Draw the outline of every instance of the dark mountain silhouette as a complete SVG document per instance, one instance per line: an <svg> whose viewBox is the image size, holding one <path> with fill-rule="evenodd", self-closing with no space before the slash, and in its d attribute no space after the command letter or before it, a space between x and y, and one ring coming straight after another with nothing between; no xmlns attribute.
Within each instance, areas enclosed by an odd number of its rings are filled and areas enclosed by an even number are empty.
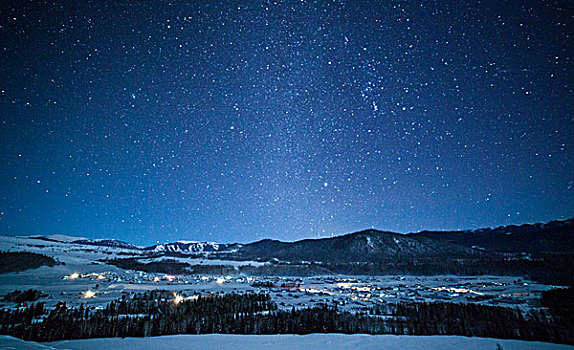
<svg viewBox="0 0 574 350"><path fill-rule="evenodd" d="M247 259L268 259L275 258L288 261L357 262L388 261L399 261L445 257L452 259L461 258L475 258L493 253L503 253L507 252L536 254L543 253L574 253L574 219L563 221L555 221L545 224L530 224L483 229L470 231L438 232L426 231L410 234L400 234L372 229L330 238L316 239L309 239L293 242L284 242L268 239L244 245L236 252L239 257Z"/></svg>
<svg viewBox="0 0 574 350"><path fill-rule="evenodd" d="M204 254L233 259L268 261L274 259L285 261L308 261L338 263L347 262L402 262L443 258L456 259L474 259L484 257L500 256L501 253L525 253L535 255L546 254L574 254L574 219L555 221L543 224L528 224L460 231L423 231L418 233L402 234L371 229L334 237L317 239L306 239L294 242L285 242L267 239L247 244L223 244L211 242L178 241L142 248L115 239L79 239L70 243L77 244L138 250L145 252L164 254ZM48 237L32 237L38 239L53 241Z"/></svg>
<svg viewBox="0 0 574 350"><path fill-rule="evenodd" d="M251 259L262 258L266 259L275 258L288 261L354 262L405 260L413 260L423 258L434 258L447 255L460 258L480 255L484 253L444 241L439 241L428 237L400 234L375 230L367 230L336 237L320 239L308 239L290 243L267 239L242 246L236 254L242 258Z"/></svg>
<svg viewBox="0 0 574 350"><path fill-rule="evenodd" d="M141 268L138 259L167 256L199 257L220 260L254 260L272 263L259 267L243 267L239 269L240 273L259 275L304 275L337 273L353 275L408 274L422 275L445 274L479 275L486 274L519 276L549 284L572 285L574 280L574 219L562 221L555 221L544 224L532 224L450 232L436 232L426 231L409 234L401 234L371 229L330 238L300 240L295 242L282 242L277 240L267 239L247 244L222 244L210 242L179 241L142 248L118 240L77 240L65 243L127 249L140 256L122 260L124 268ZM162 261L161 269L178 267ZM113 263L118 266L117 258Z"/></svg>
<svg viewBox="0 0 574 350"><path fill-rule="evenodd" d="M430 238L438 241L452 243L460 246L482 248L487 251L506 252L524 252L533 254L548 253L574 253L574 219L562 221L554 221L544 224L526 224L518 226L514 225L494 228L451 232L440 232L424 231L419 233L408 235L414 237L418 236Z"/></svg>

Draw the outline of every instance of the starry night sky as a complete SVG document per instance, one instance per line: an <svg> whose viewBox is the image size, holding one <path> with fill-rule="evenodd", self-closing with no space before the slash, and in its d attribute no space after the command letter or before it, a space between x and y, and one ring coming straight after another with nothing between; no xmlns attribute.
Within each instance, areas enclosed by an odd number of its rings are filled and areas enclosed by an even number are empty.
<svg viewBox="0 0 574 350"><path fill-rule="evenodd" d="M19 1L0 4L0 149L2 156L0 179L0 234L64 234L98 238L111 237L139 244L178 239L246 242L268 237L285 240L336 235L371 227L402 232L430 229L462 229L545 221L574 217L574 39L573 1L200 1Z"/></svg>

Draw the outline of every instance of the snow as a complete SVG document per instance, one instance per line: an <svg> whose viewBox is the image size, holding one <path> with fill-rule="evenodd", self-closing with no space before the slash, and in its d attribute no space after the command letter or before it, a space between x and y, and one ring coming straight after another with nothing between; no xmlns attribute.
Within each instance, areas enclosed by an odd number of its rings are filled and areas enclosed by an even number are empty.
<svg viewBox="0 0 574 350"><path fill-rule="evenodd" d="M36 237L42 237L58 241L63 242L72 242L78 240L83 240L87 239L83 237L78 237L65 235L59 234L52 234L54 235L40 236L33 236Z"/></svg>
<svg viewBox="0 0 574 350"><path fill-rule="evenodd" d="M49 349L55 349L53 347L34 342L29 342L21 340L20 339L4 335L0 335L0 350L17 349L17 350L24 349L28 350Z"/></svg>
<svg viewBox="0 0 574 350"><path fill-rule="evenodd" d="M222 283L217 283L218 279L228 277L216 275L210 276L185 275L168 282L165 274L125 270L103 263L100 259L139 257L142 263L170 259L200 265L225 265L238 267L244 265L262 266L265 262L213 260L205 258L167 257L150 258L132 250L110 247L73 245L68 243L44 241L23 237L12 237L0 236L0 251L28 251L47 255L65 264L0 275L0 295L16 290L37 289L47 294L42 300L48 305L54 305L60 300L72 305L86 303L92 306L102 306L119 297L124 292L164 289L190 294L212 292L269 292L279 308L290 309L337 301L342 309L349 311L358 311L365 305L370 306L388 302L400 302L409 301L420 302L437 300L517 307L526 312L530 309L540 307L540 292L555 287L509 276L451 276L447 275L425 276L322 276L307 277L234 276ZM276 288L252 287L253 282L270 282L274 284L289 283L301 284L299 289L288 291ZM85 299L85 293L90 290L96 293L93 298ZM455 293L453 288L469 289L469 293ZM483 293L487 297L476 301L475 292ZM340 281L350 285L345 289L337 287ZM68 279L71 274L80 274L82 278Z"/></svg>
<svg viewBox="0 0 574 350"><path fill-rule="evenodd" d="M566 345L537 342L483 338L473 338L458 336L418 336L368 335L358 334L352 335L332 334L286 335L182 335L142 338L122 338L72 340L41 344L32 342L27 342L7 336L0 336L0 349L102 349L129 350L143 348L147 350L162 349L215 349L226 350L249 349L254 350L272 348L276 350L309 349L403 349L407 350L432 349L456 350L463 349L491 350L496 349L498 343L504 350L521 350L548 349L552 350L567 349L574 349L574 347Z"/></svg>
<svg viewBox="0 0 574 350"><path fill-rule="evenodd" d="M371 237L368 236L366 237L367 245L370 249L374 249L374 245L372 241Z"/></svg>
<svg viewBox="0 0 574 350"><path fill-rule="evenodd" d="M354 299L360 300L371 294L371 303L377 304L381 298L388 302L410 300L432 300L438 295L452 302L468 302L467 295L473 295L473 290L493 296L520 294L515 299L524 301L518 306L527 310L530 302L539 300L539 292L553 287L524 280L517 281L515 277L499 276L333 276L297 278L301 291L291 291L251 287L252 281L268 281L267 277L231 277L223 283L217 283L217 276L206 277L184 276L182 281L164 281L163 275L123 270L96 260L114 258L121 252L123 257L140 256L132 251L118 248L91 246L82 247L59 242L42 241L30 238L0 236L0 251L29 251L48 255L66 264L0 275L0 295L18 289L38 289L49 295L41 300L52 306L58 301L64 301L70 305L84 303L94 306L102 306L117 298L124 292L163 289L187 293L260 291L270 293L281 308L301 307L319 302L344 301L343 309L355 311ZM541 347L551 349L574 349L573 347L531 342L442 336L422 337L407 336L325 335L316 334L304 336L249 336L215 335L194 336L186 335L140 339L104 339L78 340L49 344L52 349L112 348L117 349L139 348L144 347L151 349L172 348L205 348L234 349L238 347L267 348L271 344L278 349L304 349L313 347L335 349L351 348L370 349L391 348L414 349L457 349L461 348L496 349L496 344L500 343L503 349L533 349ZM45 345L22 341L8 337L0 337L0 350L9 348L22 349L41 349ZM195 258L189 259L177 257L176 260L202 264L228 264L236 266L243 264L262 264L254 262L238 262ZM456 298L449 288L464 288L472 291L465 294L457 293ZM274 283L292 282L294 278L273 278ZM84 299L86 291L94 291L93 298ZM348 287L344 289L338 287L338 282L344 282ZM72 274L80 274L81 278L67 279ZM152 281L155 276L163 277L161 282ZM312 291L320 291L324 293L319 296ZM100 274L106 278L101 280L97 278Z"/></svg>
<svg viewBox="0 0 574 350"><path fill-rule="evenodd" d="M213 242L204 242L188 240L178 240L175 242L172 243L192 244L201 244L206 243L204 244L218 245L217 243Z"/></svg>
<svg viewBox="0 0 574 350"><path fill-rule="evenodd" d="M241 266L250 266L258 267L268 265L268 263L259 262L255 261L245 261L225 260L211 259L193 258L181 257L164 256L156 258L139 259L139 262L144 263L156 262L167 261L172 261L174 260L179 262L188 263L192 265L216 265L214 266L222 265L238 267Z"/></svg>
<svg viewBox="0 0 574 350"><path fill-rule="evenodd" d="M68 242L76 245L80 245L95 246L93 245L115 248L134 250L138 251L142 249L142 248L126 242L121 241L114 239L82 239L70 242Z"/></svg>
<svg viewBox="0 0 574 350"><path fill-rule="evenodd" d="M156 245L151 247L144 248L155 252L190 252L197 253L206 252L210 250L215 251L219 250L220 246L218 243L212 242L181 241L179 241Z"/></svg>

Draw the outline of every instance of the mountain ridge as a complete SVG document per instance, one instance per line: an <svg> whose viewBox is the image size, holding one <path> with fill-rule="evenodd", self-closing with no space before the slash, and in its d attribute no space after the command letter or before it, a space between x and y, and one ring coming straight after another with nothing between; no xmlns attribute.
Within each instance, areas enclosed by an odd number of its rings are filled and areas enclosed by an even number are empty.
<svg viewBox="0 0 574 350"><path fill-rule="evenodd" d="M137 250L146 252L196 254L226 254L231 258L245 259L249 258L291 260L337 261L341 260L362 261L400 259L415 259L422 256L429 257L441 256L462 257L471 257L492 252L555 252L572 253L574 249L574 219L556 220L546 223L512 225L461 231L423 231L405 234L374 229L367 229L332 237L320 238L308 238L290 242L267 238L246 244L209 242L182 240L144 247L140 247L124 241L113 239L75 239L65 235L62 243L78 244ZM32 238L50 241L58 241L56 236L30 236Z"/></svg>

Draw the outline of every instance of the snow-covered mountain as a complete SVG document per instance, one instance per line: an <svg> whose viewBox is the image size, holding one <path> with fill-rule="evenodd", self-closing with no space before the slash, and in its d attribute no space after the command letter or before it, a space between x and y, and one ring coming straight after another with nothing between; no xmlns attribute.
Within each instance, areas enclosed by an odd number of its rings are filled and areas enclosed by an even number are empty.
<svg viewBox="0 0 574 350"><path fill-rule="evenodd" d="M184 241L177 241L163 244L156 245L149 247L143 249L147 251L160 252L192 253L214 252L226 249L229 245L225 244L221 244L213 242Z"/></svg>
<svg viewBox="0 0 574 350"><path fill-rule="evenodd" d="M261 259L267 261L274 258L288 261L363 262L382 261L397 261L401 259L411 260L434 257L467 258L475 258L485 252L497 253L541 253L571 253L574 248L574 219L543 223L459 231L423 231L418 233L402 234L380 231L372 229L335 237L318 239L309 239L293 242L284 242L268 239L246 244L224 244L220 243L182 240L149 246L144 248L125 242L113 239L84 239L60 235L44 236L33 236L28 238L67 244L97 246L153 253L207 254L212 253L232 259L238 258L252 260Z"/></svg>
<svg viewBox="0 0 574 350"><path fill-rule="evenodd" d="M136 250L140 250L141 248L132 244L123 241L112 239L81 239L79 240L75 240L70 243L75 244L97 246L116 248Z"/></svg>
<svg viewBox="0 0 574 350"><path fill-rule="evenodd" d="M59 235L51 235L49 236L29 236L28 238L50 242L56 242L65 244L95 246L120 249L140 251L151 253L170 253L197 254L224 251L231 252L237 249L241 245L235 244L224 244L213 242L206 242L182 240L144 247L139 246L123 241L115 239L89 239L82 237L78 237Z"/></svg>
<svg viewBox="0 0 574 350"><path fill-rule="evenodd" d="M25 236L28 238L35 239L52 242L57 242L68 243L79 240L84 240L87 238L81 237L77 237L59 234L52 234L54 235L39 236L35 235L31 236Z"/></svg>

